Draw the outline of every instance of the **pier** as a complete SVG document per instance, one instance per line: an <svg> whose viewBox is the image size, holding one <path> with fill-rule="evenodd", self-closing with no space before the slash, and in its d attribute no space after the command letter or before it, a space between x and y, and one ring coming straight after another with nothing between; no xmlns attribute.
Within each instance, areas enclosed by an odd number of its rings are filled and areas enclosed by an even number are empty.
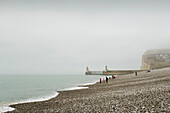
<svg viewBox="0 0 170 113"><path fill-rule="evenodd" d="M103 71L90 71L88 67L86 67L86 71L85 74L88 75L120 75L131 74L136 72L147 71L145 70L108 70L107 66L105 66L105 70Z"/></svg>

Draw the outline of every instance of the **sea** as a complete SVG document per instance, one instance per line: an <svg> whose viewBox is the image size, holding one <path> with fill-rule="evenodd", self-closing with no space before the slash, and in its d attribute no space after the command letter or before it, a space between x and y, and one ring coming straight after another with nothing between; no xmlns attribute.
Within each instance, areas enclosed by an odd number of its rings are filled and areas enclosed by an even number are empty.
<svg viewBox="0 0 170 113"><path fill-rule="evenodd" d="M80 85L87 85L97 83L95 82L99 81L99 78L103 78L105 77L100 75L96 75L90 76L92 75L77 74L67 75L62 74L58 74L54 75L0 75L0 113L6 112L7 111L11 111L15 109L8 106L12 104L31 102L47 100L56 96L59 94L57 91L68 90L70 90L87 88L89 87L77 87Z"/></svg>

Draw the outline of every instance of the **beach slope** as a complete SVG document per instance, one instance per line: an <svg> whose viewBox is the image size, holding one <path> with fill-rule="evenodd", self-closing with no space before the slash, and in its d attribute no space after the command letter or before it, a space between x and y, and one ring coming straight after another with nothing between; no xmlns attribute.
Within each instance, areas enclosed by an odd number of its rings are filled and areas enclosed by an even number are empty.
<svg viewBox="0 0 170 113"><path fill-rule="evenodd" d="M109 84L103 83L97 83L93 85L84 86L89 88L87 89L76 90L66 91L60 91L58 96L47 101L27 103L12 105L10 106L15 108L15 110L7 113L27 113L25 112L34 113L44 113L67 112L121 112L170 112L170 68L160 69L154 70L148 73L144 72L140 72L137 77L133 74L119 76L115 79L109 79ZM105 76L100 76L103 77Z"/></svg>

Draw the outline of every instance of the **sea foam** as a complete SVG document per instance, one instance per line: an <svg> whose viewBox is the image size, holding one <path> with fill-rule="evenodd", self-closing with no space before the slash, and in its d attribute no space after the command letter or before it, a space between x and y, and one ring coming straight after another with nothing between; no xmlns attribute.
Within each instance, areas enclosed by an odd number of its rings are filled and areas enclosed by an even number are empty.
<svg viewBox="0 0 170 113"><path fill-rule="evenodd" d="M64 91L73 90L86 89L89 87L70 87L72 88L67 88L59 91Z"/></svg>
<svg viewBox="0 0 170 113"><path fill-rule="evenodd" d="M0 109L0 113L4 113L4 112L16 110L14 108L7 106L3 105L5 106L1 106Z"/></svg>
<svg viewBox="0 0 170 113"><path fill-rule="evenodd" d="M3 112L12 111L16 109L8 106L10 105L24 103L36 102L45 101L55 97L59 94L58 92L54 92L53 94L46 96L39 97L35 98L28 99L26 100L13 103L9 104L5 104L1 106L0 107L0 113L5 113Z"/></svg>

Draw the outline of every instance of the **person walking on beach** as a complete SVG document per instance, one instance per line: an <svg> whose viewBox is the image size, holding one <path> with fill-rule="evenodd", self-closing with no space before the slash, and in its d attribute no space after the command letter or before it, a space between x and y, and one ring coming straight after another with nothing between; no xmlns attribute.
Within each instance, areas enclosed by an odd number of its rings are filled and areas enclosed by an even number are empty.
<svg viewBox="0 0 170 113"><path fill-rule="evenodd" d="M137 72L135 72L136 77L137 76Z"/></svg>
<svg viewBox="0 0 170 113"><path fill-rule="evenodd" d="M116 76L112 75L112 79L115 79L115 77Z"/></svg>
<svg viewBox="0 0 170 113"><path fill-rule="evenodd" d="M100 85L102 81L100 77Z"/></svg>
<svg viewBox="0 0 170 113"><path fill-rule="evenodd" d="M106 83L108 83L108 77L106 77Z"/></svg>
<svg viewBox="0 0 170 113"><path fill-rule="evenodd" d="M103 77L103 83L105 83L105 79Z"/></svg>

